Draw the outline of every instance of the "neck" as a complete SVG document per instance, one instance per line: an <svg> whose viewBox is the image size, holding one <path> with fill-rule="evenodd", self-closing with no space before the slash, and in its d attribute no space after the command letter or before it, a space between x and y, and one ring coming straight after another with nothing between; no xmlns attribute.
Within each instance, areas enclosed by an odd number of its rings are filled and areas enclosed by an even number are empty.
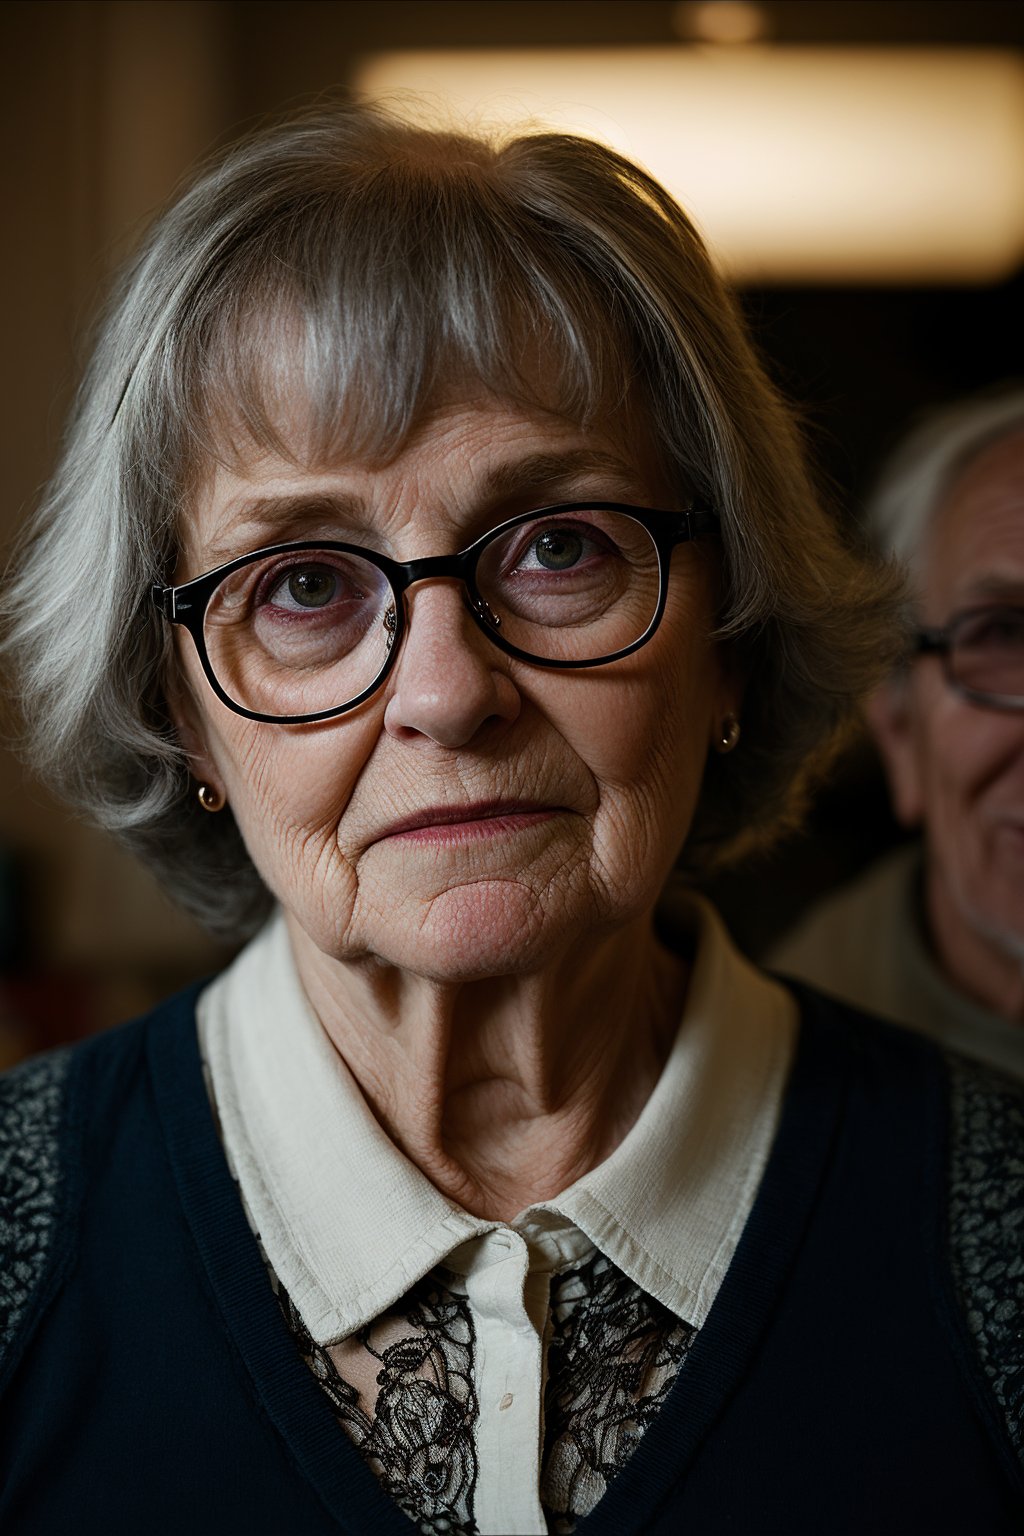
<svg viewBox="0 0 1024 1536"><path fill-rule="evenodd" d="M928 926L935 956L942 971L956 989L992 1012L1013 1022L1024 1023L1024 948L1009 936L1003 939L997 933L988 931L975 914L963 911L938 873L931 870L926 879L926 910Z"/></svg>
<svg viewBox="0 0 1024 1536"><path fill-rule="evenodd" d="M589 935L539 974L455 983L413 976L377 961L339 962L324 956L294 924L292 942L302 983L321 1022L385 1132L444 1194L474 1215L507 1221L531 1203L553 1197L613 1152L638 1117L664 1065L682 1010L688 968L657 945L649 915L597 943Z"/></svg>

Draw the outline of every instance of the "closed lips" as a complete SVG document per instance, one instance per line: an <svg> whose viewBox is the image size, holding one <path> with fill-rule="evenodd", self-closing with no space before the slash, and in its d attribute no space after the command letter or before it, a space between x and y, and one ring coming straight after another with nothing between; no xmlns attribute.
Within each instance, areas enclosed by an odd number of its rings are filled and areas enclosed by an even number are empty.
<svg viewBox="0 0 1024 1536"><path fill-rule="evenodd" d="M536 819L553 814L561 807L533 802L517 802L490 801L424 808L389 824L378 833L374 841L419 831L425 832L435 828L451 827L509 819Z"/></svg>

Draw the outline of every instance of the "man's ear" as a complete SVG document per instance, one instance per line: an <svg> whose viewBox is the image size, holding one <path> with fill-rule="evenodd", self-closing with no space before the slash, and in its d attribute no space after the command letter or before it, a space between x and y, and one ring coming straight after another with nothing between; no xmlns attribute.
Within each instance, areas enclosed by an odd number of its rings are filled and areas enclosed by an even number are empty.
<svg viewBox="0 0 1024 1536"><path fill-rule="evenodd" d="M896 673L885 680L868 699L865 710L868 723L885 765L894 813L899 821L908 828L918 826L924 818L924 798L920 772L919 744L915 727L912 685L907 673Z"/></svg>

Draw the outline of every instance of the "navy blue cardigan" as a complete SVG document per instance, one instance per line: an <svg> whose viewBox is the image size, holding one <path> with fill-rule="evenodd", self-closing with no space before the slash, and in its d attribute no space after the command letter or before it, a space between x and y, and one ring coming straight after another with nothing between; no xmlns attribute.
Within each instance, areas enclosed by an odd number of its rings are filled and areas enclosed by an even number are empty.
<svg viewBox="0 0 1024 1536"><path fill-rule="evenodd" d="M596 1510L577 1525L579 1536L711 1536L966 1535L1024 1531L1024 1103L1020 1090L981 1069L944 1058L926 1042L801 992L802 1028L779 1131L752 1214L722 1289L659 1416ZM412 1528L347 1440L284 1325L222 1153L205 1094L196 1041L193 993L121 1030L27 1064L0 1081L0 1531L18 1536L242 1536L408 1536Z"/></svg>

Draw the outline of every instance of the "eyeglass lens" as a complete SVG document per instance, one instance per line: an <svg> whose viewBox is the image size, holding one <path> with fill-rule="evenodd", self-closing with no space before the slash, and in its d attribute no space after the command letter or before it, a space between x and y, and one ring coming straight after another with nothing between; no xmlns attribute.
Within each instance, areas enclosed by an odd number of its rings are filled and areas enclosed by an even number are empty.
<svg viewBox="0 0 1024 1536"><path fill-rule="evenodd" d="M952 679L962 687L974 693L1024 704L1024 609L993 609L965 615L951 627L948 663Z"/></svg>
<svg viewBox="0 0 1024 1536"><path fill-rule="evenodd" d="M204 638L210 663L222 688L234 702L254 712L284 718L340 708L370 689L387 663L396 628L396 596L384 572L362 556L327 548L269 554L229 574L215 591L204 614ZM576 509L570 514L542 516L500 531L482 548L476 565L477 611L499 639L538 659L571 665L607 657L630 646L645 633L657 611L661 586L658 551L648 531L626 513Z"/></svg>

